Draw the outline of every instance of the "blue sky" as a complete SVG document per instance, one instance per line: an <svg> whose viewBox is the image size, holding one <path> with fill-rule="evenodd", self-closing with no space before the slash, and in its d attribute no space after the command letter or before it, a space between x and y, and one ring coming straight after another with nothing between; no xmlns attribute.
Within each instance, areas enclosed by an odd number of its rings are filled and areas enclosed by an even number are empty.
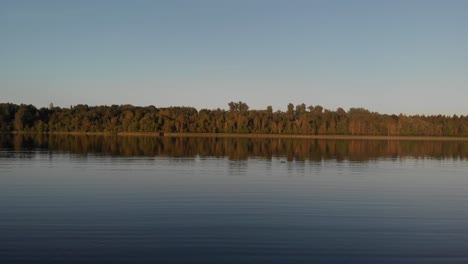
<svg viewBox="0 0 468 264"><path fill-rule="evenodd" d="M124 104L166 106L193 106L199 108L226 108L229 101L245 101L254 109L262 109L269 105L284 110L288 103L324 106L330 109L356 107L363 107L383 113L430 114L468 114L468 1L443 0L367 1L279 1L239 0L97 1L44 1L0 0L0 102L28 103L45 107L51 102L60 106L82 104L97 105Z"/></svg>

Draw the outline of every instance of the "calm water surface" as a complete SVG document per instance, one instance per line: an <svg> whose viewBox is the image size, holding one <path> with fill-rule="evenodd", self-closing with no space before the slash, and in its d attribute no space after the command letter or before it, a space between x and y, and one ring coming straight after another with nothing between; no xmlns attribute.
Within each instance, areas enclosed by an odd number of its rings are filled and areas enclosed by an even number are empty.
<svg viewBox="0 0 468 264"><path fill-rule="evenodd" d="M468 142L301 140L271 139L229 139L71 136L37 137L2 135L0 142L0 263L468 263Z"/></svg>

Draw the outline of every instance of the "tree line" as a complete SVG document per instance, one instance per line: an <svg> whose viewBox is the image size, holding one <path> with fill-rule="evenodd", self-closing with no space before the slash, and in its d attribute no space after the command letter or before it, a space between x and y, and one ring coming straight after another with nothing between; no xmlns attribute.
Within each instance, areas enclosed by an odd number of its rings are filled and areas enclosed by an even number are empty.
<svg viewBox="0 0 468 264"><path fill-rule="evenodd" d="M468 136L468 116L422 115L395 115L381 114L362 108L351 108L346 112L342 107L335 110L325 109L319 105L315 106L307 106L303 104L295 105L288 103L286 111L276 111L270 106L263 110L251 110L245 102L230 102L227 109L204 109L198 110L192 107L174 107L158 108L154 106L143 107L130 105L90 106L81 104L67 108L56 107L42 108L24 104L0 103L0 131L7 132L36 132L41 133L52 132L109 132L113 133L128 132L204 133L235 133L320 135L369 135L392 136Z"/></svg>

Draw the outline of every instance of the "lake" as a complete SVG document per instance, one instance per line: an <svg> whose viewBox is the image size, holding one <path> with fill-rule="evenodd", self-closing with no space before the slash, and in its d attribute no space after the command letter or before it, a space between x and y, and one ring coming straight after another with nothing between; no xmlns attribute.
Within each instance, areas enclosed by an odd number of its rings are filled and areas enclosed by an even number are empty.
<svg viewBox="0 0 468 264"><path fill-rule="evenodd" d="M9 135L0 135L0 263L468 263L468 141L418 141L201 138L83 136Z"/></svg>

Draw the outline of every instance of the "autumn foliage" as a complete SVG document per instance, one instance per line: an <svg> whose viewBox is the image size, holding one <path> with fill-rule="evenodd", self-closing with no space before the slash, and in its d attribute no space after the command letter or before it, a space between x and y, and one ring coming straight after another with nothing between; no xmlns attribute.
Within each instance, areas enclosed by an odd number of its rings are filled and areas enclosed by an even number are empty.
<svg viewBox="0 0 468 264"><path fill-rule="evenodd" d="M183 133L232 133L273 134L322 135L369 135L392 136L468 136L468 116L420 115L411 116L403 115L391 115L381 114L361 108L352 108L347 111L341 108L334 110L329 110L319 106L307 106L303 104L295 105L289 104L286 111L274 111L270 105L264 110L251 110L247 104L242 102L229 102L229 110L219 109L204 109L198 110L192 107L178 107L158 108L154 106L141 107L129 105L98 106L78 105L69 108L51 107L38 109L32 105L4 103L0 104L0 131L39 132L108 132L112 133L127 132L160 132Z"/></svg>

